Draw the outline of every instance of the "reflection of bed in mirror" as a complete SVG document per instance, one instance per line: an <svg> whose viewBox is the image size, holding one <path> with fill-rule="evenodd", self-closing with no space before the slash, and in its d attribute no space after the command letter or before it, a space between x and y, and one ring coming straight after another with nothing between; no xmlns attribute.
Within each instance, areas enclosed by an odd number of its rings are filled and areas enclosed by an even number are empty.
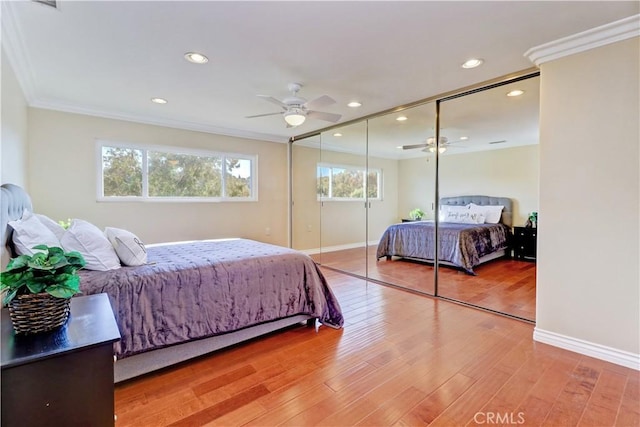
<svg viewBox="0 0 640 427"><path fill-rule="evenodd" d="M481 264L508 255L511 238L512 210L512 202L509 198L473 195L442 198L440 202L441 212L447 212L448 207L454 207L451 212L465 210L464 219L456 219L454 223L450 218L461 216L452 212L440 220L439 227L440 244L439 251L439 264L460 268L470 274L475 274L473 268ZM396 257L433 263L435 256L435 221L418 221L390 225L383 234L377 247L377 260L385 257L389 261ZM496 223L474 223L485 220L475 215L470 215L471 212L481 212L484 217L483 209L493 210ZM502 211L496 214L494 208L482 208L503 206Z"/></svg>

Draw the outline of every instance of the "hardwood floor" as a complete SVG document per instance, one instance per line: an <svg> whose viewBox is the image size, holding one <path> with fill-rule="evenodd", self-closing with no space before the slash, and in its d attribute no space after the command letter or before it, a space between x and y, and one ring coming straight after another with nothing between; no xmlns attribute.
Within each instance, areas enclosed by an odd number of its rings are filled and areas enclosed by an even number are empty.
<svg viewBox="0 0 640 427"><path fill-rule="evenodd" d="M115 386L117 426L273 426L350 426L491 425L596 426L638 426L640 422L640 372L532 341L533 326L527 323L428 297L419 296L324 269L325 274L341 305L345 316L344 329L296 327Z"/></svg>
<svg viewBox="0 0 640 427"><path fill-rule="evenodd" d="M455 268L443 267L439 268L439 295L532 321L535 321L536 285L536 263L511 259L498 259L475 267L476 276L467 274ZM367 249L359 248L324 253L312 256L315 260L325 266L359 275L365 276L367 270L366 257L368 256L369 278L433 295L434 291L434 268L429 264L396 258L390 261L383 259L376 261L376 246Z"/></svg>

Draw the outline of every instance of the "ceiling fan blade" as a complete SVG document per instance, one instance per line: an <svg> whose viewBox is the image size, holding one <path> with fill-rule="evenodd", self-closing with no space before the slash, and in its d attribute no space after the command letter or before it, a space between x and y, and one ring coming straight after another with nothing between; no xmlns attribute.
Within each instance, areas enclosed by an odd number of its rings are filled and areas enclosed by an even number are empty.
<svg viewBox="0 0 640 427"><path fill-rule="evenodd" d="M492 141L487 144L495 144L508 142L505 140L498 140L496 141Z"/></svg>
<svg viewBox="0 0 640 427"><path fill-rule="evenodd" d="M407 145L402 146L403 151L404 150L420 148L425 148L429 146L431 144L424 143L419 144Z"/></svg>
<svg viewBox="0 0 640 427"><path fill-rule="evenodd" d="M281 101L271 96L265 95L256 95L259 97L267 101L276 104L284 109L288 108L286 107L288 106Z"/></svg>
<svg viewBox="0 0 640 427"><path fill-rule="evenodd" d="M245 118L253 118L269 116L276 115L282 115L282 112L274 112L276 113L271 113L261 114L257 115L245 116Z"/></svg>
<svg viewBox="0 0 640 427"><path fill-rule="evenodd" d="M340 114L329 113L325 112L313 111L308 111L307 113L307 117L312 118L318 119L331 122L336 122L340 120L341 116Z"/></svg>
<svg viewBox="0 0 640 427"><path fill-rule="evenodd" d="M327 95L324 95L305 103L305 107L309 110L312 110L326 107L335 103L337 102L332 98Z"/></svg>

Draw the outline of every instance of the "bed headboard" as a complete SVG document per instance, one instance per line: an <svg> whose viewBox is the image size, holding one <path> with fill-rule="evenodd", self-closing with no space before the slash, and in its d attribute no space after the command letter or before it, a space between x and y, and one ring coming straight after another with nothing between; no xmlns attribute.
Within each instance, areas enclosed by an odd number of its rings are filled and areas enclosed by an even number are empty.
<svg viewBox="0 0 640 427"><path fill-rule="evenodd" d="M7 246L10 241L11 231L8 222L21 218L25 209L32 211L32 204L29 196L23 188L13 184L4 184L0 186L0 228L2 248L2 269L6 266L11 255L10 251Z"/></svg>
<svg viewBox="0 0 640 427"><path fill-rule="evenodd" d="M488 205L493 206L500 205L504 206L500 222L510 227L512 226L512 219L513 207L511 199L503 197L496 197L480 195L469 195L467 196L444 197L440 199L440 205L453 205L464 206L470 203L473 203L479 205Z"/></svg>

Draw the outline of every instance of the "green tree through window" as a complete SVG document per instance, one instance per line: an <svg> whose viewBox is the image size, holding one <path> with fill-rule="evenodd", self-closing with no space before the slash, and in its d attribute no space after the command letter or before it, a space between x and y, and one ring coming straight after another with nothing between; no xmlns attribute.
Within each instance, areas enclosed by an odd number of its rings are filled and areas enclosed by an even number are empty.
<svg viewBox="0 0 640 427"><path fill-rule="evenodd" d="M178 149L156 150L119 146L101 145L102 195L105 199L123 197L156 198L192 198L217 200L254 199L254 195L253 156L242 157L220 153L185 153Z"/></svg>
<svg viewBox="0 0 640 427"><path fill-rule="evenodd" d="M376 169L370 170L366 174L366 184L365 181L365 169L363 168L323 164L317 165L317 194L319 199L352 200L363 200L365 197L365 188L368 199L380 199L379 184L381 176L381 171Z"/></svg>
<svg viewBox="0 0 640 427"><path fill-rule="evenodd" d="M142 154L141 150L116 147L102 147L103 188L104 195L109 197L118 196L142 196Z"/></svg>

